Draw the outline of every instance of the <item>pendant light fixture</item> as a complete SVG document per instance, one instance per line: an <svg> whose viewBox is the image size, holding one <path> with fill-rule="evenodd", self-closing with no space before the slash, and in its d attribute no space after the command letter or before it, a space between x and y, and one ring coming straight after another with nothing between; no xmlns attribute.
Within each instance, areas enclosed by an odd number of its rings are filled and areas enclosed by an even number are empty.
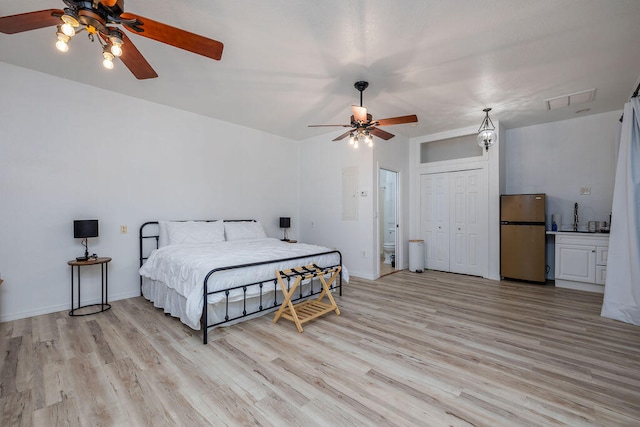
<svg viewBox="0 0 640 427"><path fill-rule="evenodd" d="M488 152L490 146L494 144L497 137L496 136L495 127L492 122L489 116L489 112L493 109L491 108L486 108L482 110L485 112L485 116L481 125L478 131L477 140L479 146L484 148Z"/></svg>

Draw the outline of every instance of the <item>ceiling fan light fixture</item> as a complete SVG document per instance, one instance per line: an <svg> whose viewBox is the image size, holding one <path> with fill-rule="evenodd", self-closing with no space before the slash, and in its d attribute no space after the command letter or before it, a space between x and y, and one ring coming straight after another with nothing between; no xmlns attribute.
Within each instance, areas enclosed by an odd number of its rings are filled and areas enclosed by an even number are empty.
<svg viewBox="0 0 640 427"><path fill-rule="evenodd" d="M62 25L61 24L60 28L63 33L68 36L71 37L75 35L75 31L74 27L69 24L66 23Z"/></svg>
<svg viewBox="0 0 640 427"><path fill-rule="evenodd" d="M496 140L496 136L495 127L492 122L489 116L489 112L493 109L491 108L486 108L482 110L485 112L485 117L478 131L477 140L478 145L483 148L488 152L490 146L494 144Z"/></svg>
<svg viewBox="0 0 640 427"><path fill-rule="evenodd" d="M59 30L69 37L71 37L75 35L76 30L80 25L77 14L74 10L69 8L65 8L64 13L61 17L61 20L65 23L59 26Z"/></svg>
<svg viewBox="0 0 640 427"><path fill-rule="evenodd" d="M57 36L56 48L60 51L63 52L67 52L69 48L67 43L70 39L70 36L69 36L62 31L61 26L58 26L58 30L56 34Z"/></svg>
<svg viewBox="0 0 640 427"><path fill-rule="evenodd" d="M109 34L109 39L111 47L110 48L111 53L116 57L120 57L122 54L122 49L121 47L123 43L123 35L120 31L116 30L111 30Z"/></svg>
<svg viewBox="0 0 640 427"><path fill-rule="evenodd" d="M119 57L123 54L121 46L116 44L111 44L110 51L115 57Z"/></svg>
<svg viewBox="0 0 640 427"><path fill-rule="evenodd" d="M58 39L55 45L58 51L59 50L61 52L67 52L69 49L68 45L65 41Z"/></svg>
<svg viewBox="0 0 640 427"><path fill-rule="evenodd" d="M369 132L370 131L365 131L364 134L364 140L367 145L371 148L373 147L373 141L372 137Z"/></svg>
<svg viewBox="0 0 640 427"><path fill-rule="evenodd" d="M355 134L351 131L349 139L349 144L352 145L354 149L357 149L361 143L366 145L372 148L373 146L373 139L370 133L367 129L358 129Z"/></svg>
<svg viewBox="0 0 640 427"><path fill-rule="evenodd" d="M358 81L353 85L360 93L360 106L356 105L351 105L352 114L350 118L350 123L345 125L309 125L309 127L342 127L351 128L334 139L333 141L342 140L349 135L349 144L357 148L360 143L367 144L371 149L373 146L373 135L386 141L394 137L394 135L379 128L380 127L410 123L414 123L418 121L417 115L410 115L374 120L372 114L368 113L367 108L363 107L362 93L368 86L368 82L364 81Z"/></svg>
<svg viewBox="0 0 640 427"><path fill-rule="evenodd" d="M113 62L114 56L108 49L106 45L103 51L103 56L104 60L103 61L103 65L105 68L110 70L114 68L114 64Z"/></svg>
<svg viewBox="0 0 640 427"><path fill-rule="evenodd" d="M79 20L76 11L70 8L65 8L64 11L63 15L61 17L62 21L66 24L68 24L73 27L76 28L80 26Z"/></svg>
<svg viewBox="0 0 640 427"><path fill-rule="evenodd" d="M58 27L58 31L66 37L72 37L82 31L86 31L90 42L95 42L97 37L100 46L108 45L111 56L103 54L105 66L112 68L114 56L122 55L120 59L129 71L139 80L155 78L159 76L142 54L123 33L125 29L148 39L184 50L191 53L215 60L221 59L224 46L221 42L147 18L124 11L124 0L62 0L64 9L46 9L0 17L0 32L7 34L16 34L48 27ZM56 43L58 50L67 51L68 38L59 37ZM114 26L123 26L123 30L115 33L116 39L110 40ZM123 42L127 42L127 47L122 49Z"/></svg>

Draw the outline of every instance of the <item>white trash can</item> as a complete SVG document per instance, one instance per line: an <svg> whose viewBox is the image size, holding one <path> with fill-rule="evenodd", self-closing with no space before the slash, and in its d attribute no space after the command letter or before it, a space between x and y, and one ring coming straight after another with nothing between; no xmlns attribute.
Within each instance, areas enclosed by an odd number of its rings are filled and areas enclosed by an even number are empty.
<svg viewBox="0 0 640 427"><path fill-rule="evenodd" d="M422 273L424 269L425 250L424 247L424 240L409 240L409 270L412 272Z"/></svg>

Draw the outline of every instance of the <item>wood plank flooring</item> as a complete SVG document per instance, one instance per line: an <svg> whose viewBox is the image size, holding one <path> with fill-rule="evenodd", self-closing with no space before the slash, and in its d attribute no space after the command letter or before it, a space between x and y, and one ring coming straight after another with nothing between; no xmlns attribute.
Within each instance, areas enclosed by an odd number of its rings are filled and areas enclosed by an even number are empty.
<svg viewBox="0 0 640 427"><path fill-rule="evenodd" d="M141 297L114 302L111 311L75 319L63 312L0 324L0 426L224 426L252 425L275 426L347 426L374 425L421 426L518 426L523 425L640 426L640 327L599 317L602 295L545 286L496 281L431 271L419 274L402 271L375 281L354 279L345 286L343 296L336 299L342 315L329 314L306 324L301 334L292 322L272 323L273 314L212 332L207 346L201 343L201 335L162 313Z"/></svg>

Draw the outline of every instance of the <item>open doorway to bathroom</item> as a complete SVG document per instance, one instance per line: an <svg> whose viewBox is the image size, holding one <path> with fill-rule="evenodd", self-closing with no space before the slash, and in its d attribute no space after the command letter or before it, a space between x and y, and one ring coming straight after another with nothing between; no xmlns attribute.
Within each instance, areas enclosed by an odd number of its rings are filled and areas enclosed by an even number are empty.
<svg viewBox="0 0 640 427"><path fill-rule="evenodd" d="M379 235L380 277L392 273L401 267L397 264L397 236L398 224L397 220L398 212L398 172L380 168L379 173L379 228Z"/></svg>

